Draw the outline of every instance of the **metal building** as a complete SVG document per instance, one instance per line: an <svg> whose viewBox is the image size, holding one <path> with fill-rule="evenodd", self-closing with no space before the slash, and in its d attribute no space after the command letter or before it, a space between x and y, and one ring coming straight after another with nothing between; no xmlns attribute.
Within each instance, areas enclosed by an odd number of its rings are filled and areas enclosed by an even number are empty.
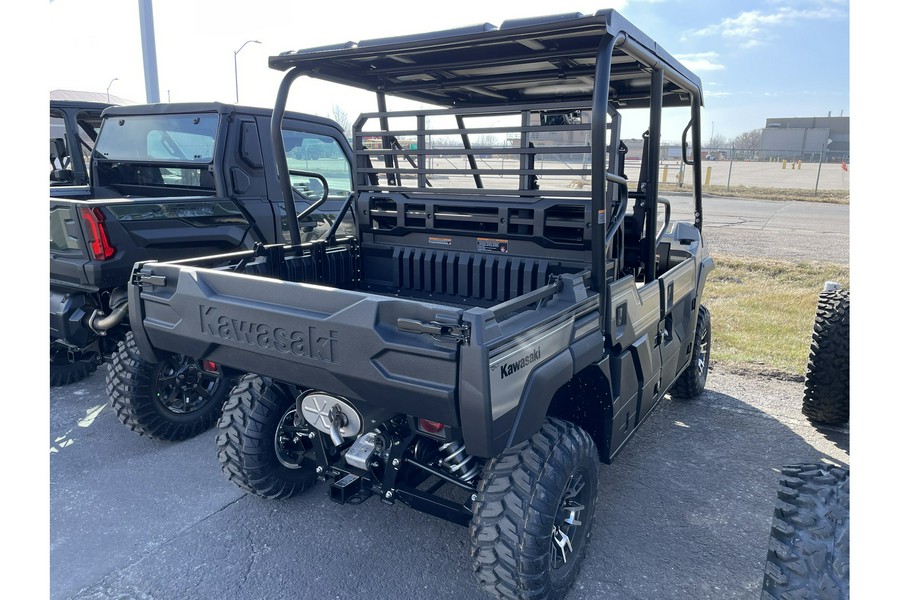
<svg viewBox="0 0 900 600"><path fill-rule="evenodd" d="M818 161L824 156L826 161L849 161L850 133L849 116L829 117L768 118L762 133L760 143L760 158L765 159L797 159L807 161Z"/></svg>

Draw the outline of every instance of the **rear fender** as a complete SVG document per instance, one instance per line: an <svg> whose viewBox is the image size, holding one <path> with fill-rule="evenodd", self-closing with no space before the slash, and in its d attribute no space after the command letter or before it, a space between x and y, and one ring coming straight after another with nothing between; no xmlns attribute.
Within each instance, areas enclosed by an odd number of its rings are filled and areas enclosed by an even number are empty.
<svg viewBox="0 0 900 600"><path fill-rule="evenodd" d="M549 405L556 392L574 377L575 372L603 358L604 344L599 322L599 296L588 294L581 276L562 275L560 288L549 301L541 300L534 309L521 311L507 319L497 319L493 310L477 308L466 311L463 319L472 324L471 343L460 348L459 415L468 453L485 458L497 456L506 448L527 438L537 431L546 418Z"/></svg>

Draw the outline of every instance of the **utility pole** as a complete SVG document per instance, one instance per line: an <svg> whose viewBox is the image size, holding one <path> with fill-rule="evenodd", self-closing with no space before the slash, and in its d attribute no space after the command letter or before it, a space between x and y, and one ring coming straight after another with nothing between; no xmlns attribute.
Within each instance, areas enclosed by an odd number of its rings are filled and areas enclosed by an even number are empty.
<svg viewBox="0 0 900 600"><path fill-rule="evenodd" d="M109 91L113 83L113 82L118 80L118 78L117 77L112 79L106 89L107 97L107 103L110 103L110 95Z"/></svg>
<svg viewBox="0 0 900 600"><path fill-rule="evenodd" d="M237 64L237 56L240 51L248 44L252 43L261 44L261 42L254 40L248 40L243 43L240 48L234 51L234 62L235 84L235 104L239 103L238 71Z"/></svg>
<svg viewBox="0 0 900 600"><path fill-rule="evenodd" d="M160 102L158 78L152 5L152 0L139 0L139 12L145 84L147 103L156 103Z"/></svg>

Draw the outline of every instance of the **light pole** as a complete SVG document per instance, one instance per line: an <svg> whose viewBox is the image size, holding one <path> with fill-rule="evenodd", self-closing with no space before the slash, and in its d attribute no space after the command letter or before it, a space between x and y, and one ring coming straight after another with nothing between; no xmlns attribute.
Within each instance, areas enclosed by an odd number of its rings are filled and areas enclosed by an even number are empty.
<svg viewBox="0 0 900 600"><path fill-rule="evenodd" d="M106 89L107 97L107 103L110 103L110 96L109 91L114 81L118 80L118 78L113 78L109 83L109 84Z"/></svg>
<svg viewBox="0 0 900 600"><path fill-rule="evenodd" d="M235 103L239 102L238 74L237 65L237 55L247 44L252 43L261 44L261 42L254 40L249 40L244 42L241 47L234 51L234 61L235 83L235 96L236 98Z"/></svg>

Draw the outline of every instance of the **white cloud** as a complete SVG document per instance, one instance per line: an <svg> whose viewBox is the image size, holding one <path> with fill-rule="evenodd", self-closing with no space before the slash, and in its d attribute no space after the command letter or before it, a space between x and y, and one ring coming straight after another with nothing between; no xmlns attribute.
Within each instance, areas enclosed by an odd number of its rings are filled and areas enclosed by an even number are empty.
<svg viewBox="0 0 900 600"><path fill-rule="evenodd" d="M715 52L705 52L703 53L683 54L675 55L676 59L689 69L696 72L705 72L716 71L725 69L724 65L718 62L719 55Z"/></svg>
<svg viewBox="0 0 900 600"><path fill-rule="evenodd" d="M772 28L789 25L802 21L843 18L848 14L846 0L822 0L810 4L806 7L798 8L793 5L776 7L773 11L765 12L759 10L745 11L734 17L726 18L718 23L687 34L685 38L695 35L719 35L723 38L738 43L743 49L758 46L773 37Z"/></svg>

